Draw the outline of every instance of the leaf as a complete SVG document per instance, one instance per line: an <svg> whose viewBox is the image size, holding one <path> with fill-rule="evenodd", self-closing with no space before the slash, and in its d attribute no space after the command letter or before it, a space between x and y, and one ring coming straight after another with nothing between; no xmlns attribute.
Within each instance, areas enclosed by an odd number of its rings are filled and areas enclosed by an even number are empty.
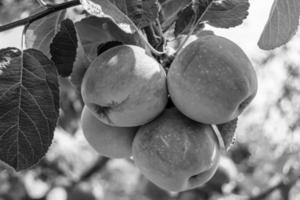
<svg viewBox="0 0 300 200"><path fill-rule="evenodd" d="M237 125L238 122L238 118L236 118L231 121L221 124L217 125L218 128L220 132L224 142L226 150L228 151L230 149L231 145L235 143L235 132Z"/></svg>
<svg viewBox="0 0 300 200"><path fill-rule="evenodd" d="M151 23L155 22L158 17L159 9L159 5L157 0L109 0L114 4L125 14L134 22L137 27L142 28L143 28L150 25Z"/></svg>
<svg viewBox="0 0 300 200"><path fill-rule="evenodd" d="M73 23L70 19L66 19L61 22L60 29L60 31L56 34L50 46L50 52L52 56L52 60L55 64L57 68L58 72L62 77L66 77L70 75L72 71L73 67L76 57L76 51L78 46L77 43L77 39L75 27Z"/></svg>
<svg viewBox="0 0 300 200"><path fill-rule="evenodd" d="M190 4L183 9L177 14L177 18L175 26L175 35L188 33L191 28L192 28L193 24L193 20L196 16L198 21L203 14L201 22L205 22L212 26L223 28L228 28L240 25L243 21L248 15L249 4L248 0L221 0L217 1L207 0L196 0ZM195 31L201 30L204 27L201 23L196 25ZM206 12L207 13L203 13L209 5L210 6Z"/></svg>
<svg viewBox="0 0 300 200"><path fill-rule="evenodd" d="M208 24L215 27L224 28L228 28L237 26L241 24L242 24L243 20L248 16L248 10L250 5L248 1L249 0L223 0L219 1L214 1L204 16L202 21L207 21Z"/></svg>
<svg viewBox="0 0 300 200"><path fill-rule="evenodd" d="M190 30L192 28L195 17L195 14L192 8L192 7L191 3L190 5L186 7L177 14L177 20L176 20L174 32L175 36L177 36L180 34L187 34Z"/></svg>
<svg viewBox="0 0 300 200"><path fill-rule="evenodd" d="M27 48L32 48L37 49L43 52L46 56L50 57L50 45L57 32L59 31L59 25L61 21L65 18L66 11L64 10L65 11L60 11L42 18L42 19L36 21L32 23L31 24L28 28L26 32L25 43Z"/></svg>
<svg viewBox="0 0 300 200"><path fill-rule="evenodd" d="M71 78L70 80L80 94L82 80L85 73L87 69L90 64L90 62L86 54L85 53L82 45L81 42L78 42L78 46L76 54L76 58L73 69L72 68Z"/></svg>
<svg viewBox="0 0 300 200"><path fill-rule="evenodd" d="M133 22L140 28L143 28L150 25L151 23L155 22L158 17L159 10L159 6L157 0L127 0L127 3L128 15Z"/></svg>
<svg viewBox="0 0 300 200"><path fill-rule="evenodd" d="M37 50L33 49L29 49L22 52L18 49L14 48L0 49L0 159L17 170L17 171L28 168L38 162L44 155L47 151L52 141L54 131L59 113L59 89L57 77L57 72L55 66L44 54Z"/></svg>
<svg viewBox="0 0 300 200"><path fill-rule="evenodd" d="M86 18L75 24L76 29L80 39L82 45L86 54L90 60L90 61L97 57L97 48L100 44L105 43L111 41L119 41L125 44L129 44L136 45L143 47L142 43L138 34L138 33L131 34L125 32L121 29L109 18L100 18L93 16Z"/></svg>
<svg viewBox="0 0 300 200"><path fill-rule="evenodd" d="M262 49L266 50L270 50L278 47L288 42L295 34L298 28L299 23L300 7L300 0L275 0L272 7L269 18L259 39L258 46Z"/></svg>
<svg viewBox="0 0 300 200"><path fill-rule="evenodd" d="M192 0L167 0L161 3L161 10L163 21L165 21L173 17L181 10L187 6L191 1Z"/></svg>
<svg viewBox="0 0 300 200"><path fill-rule="evenodd" d="M129 18L129 17L119 10L117 6L116 6L108 0L80 0L81 3L85 10L92 15L99 17L102 17L109 18L113 21L124 31L128 33L133 33L137 31L137 27L135 25Z"/></svg>
<svg viewBox="0 0 300 200"><path fill-rule="evenodd" d="M128 15L127 4L127 0L110 0L111 4L112 3L120 9L118 10L121 10L124 14Z"/></svg>

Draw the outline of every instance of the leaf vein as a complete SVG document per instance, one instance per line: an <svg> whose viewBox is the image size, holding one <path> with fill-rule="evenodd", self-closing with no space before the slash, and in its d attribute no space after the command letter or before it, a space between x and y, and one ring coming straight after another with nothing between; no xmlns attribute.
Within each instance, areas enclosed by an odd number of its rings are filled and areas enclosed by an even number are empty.
<svg viewBox="0 0 300 200"><path fill-rule="evenodd" d="M23 85L22 87L30 96L33 100L35 104L41 112L44 118L44 119L49 120L47 116L46 116L44 112L36 100L35 96L25 87Z"/></svg>
<svg viewBox="0 0 300 200"><path fill-rule="evenodd" d="M31 117L32 116L28 115L23 109L21 110L24 114L32 123L39 137L40 142L43 149L44 149L45 144L43 143L40 131L39 131L37 126L36 125L34 121Z"/></svg>

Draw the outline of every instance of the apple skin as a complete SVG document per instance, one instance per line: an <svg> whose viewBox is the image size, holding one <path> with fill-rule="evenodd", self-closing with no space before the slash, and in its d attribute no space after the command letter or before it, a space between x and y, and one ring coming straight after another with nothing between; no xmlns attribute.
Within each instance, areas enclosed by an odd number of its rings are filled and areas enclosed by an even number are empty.
<svg viewBox="0 0 300 200"><path fill-rule="evenodd" d="M214 132L210 125L203 124L192 120L183 115L175 107L164 111L159 117L147 124L140 127L134 139L132 146L132 154L136 165L144 176L158 186L166 190L179 192L197 187L208 181L214 174L217 168L220 155L220 148Z"/></svg>
<svg viewBox="0 0 300 200"><path fill-rule="evenodd" d="M249 59L240 47L231 41L223 37L212 35L206 35L194 41L188 45L176 56L169 69L167 77L168 88L171 98L178 109L184 114L190 118L202 123L213 124L218 124L230 121L237 117L252 100L255 96L257 91L257 79L255 71Z"/></svg>
<svg viewBox="0 0 300 200"><path fill-rule="evenodd" d="M84 107L82 112L81 121L81 126L85 137L89 144L100 154L107 157L114 158L129 158L132 154L132 142L137 131L138 127L115 127L109 126L103 123L95 117L93 113L85 106Z"/></svg>
<svg viewBox="0 0 300 200"><path fill-rule="evenodd" d="M111 48L99 55L90 65L84 76L81 88L81 92L84 103L88 106L90 110L97 114L97 118L108 125L124 127L130 127L142 125L150 121L162 112L166 105L168 96L166 81L166 74L163 68L156 60L145 53L145 50L140 47L132 45L122 45Z"/></svg>

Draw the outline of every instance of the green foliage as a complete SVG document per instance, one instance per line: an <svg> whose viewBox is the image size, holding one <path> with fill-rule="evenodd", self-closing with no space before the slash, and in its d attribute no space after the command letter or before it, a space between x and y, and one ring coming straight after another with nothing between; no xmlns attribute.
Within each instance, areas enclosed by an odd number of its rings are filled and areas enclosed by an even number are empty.
<svg viewBox="0 0 300 200"><path fill-rule="evenodd" d="M55 65L44 55L41 52L34 49L28 49L22 52L14 48L8 48L0 51L1 61L1 74L0 72L1 83L0 92L1 90L0 104L1 122L0 126L1 134L1 141L0 156L1 160L18 170L26 169L40 160L47 151L52 141L54 128L55 128L58 116L59 100L59 95L57 75Z"/></svg>
<svg viewBox="0 0 300 200"><path fill-rule="evenodd" d="M282 45L286 43L295 35L298 28L299 23L300 9L300 2L292 0L279 0L274 2L271 11L270 16L258 43L259 47L265 50L270 50Z"/></svg>
<svg viewBox="0 0 300 200"><path fill-rule="evenodd" d="M43 52L46 56L50 57L50 43L51 45L53 39L59 30L59 26L61 21L66 17L66 13L65 11L62 11L55 13L46 17L31 23L26 32L25 42L26 46L26 48L34 48L39 50Z"/></svg>
<svg viewBox="0 0 300 200"><path fill-rule="evenodd" d="M71 74L76 57L76 51L78 47L78 44L75 27L73 23L70 19L67 19L62 21L60 26L60 30L54 37L50 46L50 53L52 56L52 60L55 64L58 70L59 75L63 77L67 77L71 75Z"/></svg>
<svg viewBox="0 0 300 200"><path fill-rule="evenodd" d="M215 177L204 186L187 192L171 194L158 188L140 177L139 171L132 166L132 159L116 164L106 158L95 159L96 155L82 139L79 127L79 119L83 104L79 93L82 79L91 61L100 53L99 49L111 42L123 44L133 44L145 48L147 53L153 55L167 70L177 51L167 54L168 41L182 34L203 35L206 24L220 28L229 28L241 25L248 15L248 11L251 1L223 0L219 1L203 0L153 0L149 1L137 0L73 0L73 6L78 5L77 10L71 14L64 9L45 7L34 11L38 6L35 1L3 0L0 4L0 23L7 23L17 19L24 13L47 13L41 19L27 17L19 25L30 24L24 34L23 49L10 48L0 49L0 160L4 162L0 164L0 199L38 199L28 188L32 187L29 177L35 177L35 182L46 185L45 192L40 194L41 199L46 199L58 186L70 196L72 187L83 182L95 190L82 190L78 192L92 198L96 196L100 199L122 199L124 195L131 199L157 199L157 194L161 194L161 198L172 200L215 199L288 199L299 194L299 149L297 132L300 126L299 101L299 64L287 62L281 64L285 78L280 87L274 88L279 91L276 97L271 96L263 114L257 115L262 108L251 106L239 120L239 124L236 128L236 121L218 125L226 147L231 143L237 130L239 144L233 145L227 155L234 162L218 170ZM290 41L298 29L300 4L298 0L274 0L267 23L257 45L262 49L269 50L277 48L257 63L268 70L279 54L286 55L290 50L288 46L279 47ZM290 133L292 140L288 145L282 141L272 141L266 135L279 134L279 132ZM17 170L28 169L22 173L26 176L17 175L9 170L10 166ZM73 134L72 136L60 129L53 135L56 125ZM272 76L264 69L259 69L261 74L266 77ZM229 176L230 171L237 171L240 177ZM0 31L6 30L7 26L0 26ZM129 188L127 180L131 180L133 184ZM105 185L109 187L98 186L99 181ZM102 195L93 191L106 191ZM66 78L71 78L74 88ZM48 151L51 142L54 146ZM276 126L273 130L270 126Z"/></svg>

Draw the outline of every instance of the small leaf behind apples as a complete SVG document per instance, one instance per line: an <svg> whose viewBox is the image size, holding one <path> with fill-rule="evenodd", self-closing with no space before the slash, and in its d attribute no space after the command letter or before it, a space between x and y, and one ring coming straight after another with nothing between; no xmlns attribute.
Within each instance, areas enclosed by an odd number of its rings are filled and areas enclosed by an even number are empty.
<svg viewBox="0 0 300 200"><path fill-rule="evenodd" d="M272 7L269 18L260 37L258 44L259 47L264 50L270 50L278 47L288 42L295 34L298 28L299 23L300 7L300 0L275 0Z"/></svg>
<svg viewBox="0 0 300 200"><path fill-rule="evenodd" d="M59 90L56 67L53 62L48 59L42 52L34 49L28 49L23 52L15 48L0 49L0 159L18 171L29 167L37 163L44 155L47 151L53 139L53 134L56 124L59 112Z"/></svg>
<svg viewBox="0 0 300 200"><path fill-rule="evenodd" d="M76 58L72 71L71 75L71 79L70 79L72 83L79 92L80 95L80 93L82 80L85 73L87 69L90 64L90 61L85 53L82 45L81 42L78 42L78 46L76 54Z"/></svg>
<svg viewBox="0 0 300 200"><path fill-rule="evenodd" d="M50 57L50 45L52 41L59 29L60 22L64 19L66 15L66 11L64 10L65 11L60 11L47 16L32 23L31 23L26 32L25 41L26 47L29 48L34 48L39 50L43 52L46 56Z"/></svg>
<svg viewBox="0 0 300 200"><path fill-rule="evenodd" d="M128 16L127 4L127 0L110 0L111 4L112 3L119 8L122 12Z"/></svg>
<svg viewBox="0 0 300 200"><path fill-rule="evenodd" d="M180 11L177 15L177 19L175 25L174 35L177 36L180 34L184 34L188 33L191 28L192 28L194 20L196 16L192 8L192 6L191 4L189 5Z"/></svg>
<svg viewBox="0 0 300 200"><path fill-rule="evenodd" d="M61 23L59 32L56 34L50 46L50 52L52 56L52 60L55 64L57 68L58 72L62 77L66 77L70 75L72 71L73 67L76 57L76 50L78 46L77 43L77 39L75 27L73 23L70 19L66 19L61 22Z"/></svg>
<svg viewBox="0 0 300 200"><path fill-rule="evenodd" d="M238 118L235 118L234 120L221 124L217 125L218 128L220 132L224 142L226 150L228 151L230 149L231 145L235 143L235 138L236 136L235 131L237 126L238 120Z"/></svg>
<svg viewBox="0 0 300 200"><path fill-rule="evenodd" d="M121 29L109 18L100 18L93 16L86 18L77 23L75 23L76 29L85 52L89 59L92 60L97 56L97 47L101 44L111 41L119 41L125 44L129 44L136 45L143 47L143 43L142 43L138 34L137 33L131 34L125 32Z"/></svg>
<svg viewBox="0 0 300 200"><path fill-rule="evenodd" d="M127 0L127 10L128 15L132 21L136 24L138 28L143 28L150 25L152 23L158 18L159 9L159 5L157 0Z"/></svg>
<svg viewBox="0 0 300 200"><path fill-rule="evenodd" d="M162 21L164 21L168 20L173 17L181 10L187 6L191 1L192 0L167 0L163 2L161 2L161 9L162 17Z"/></svg>

